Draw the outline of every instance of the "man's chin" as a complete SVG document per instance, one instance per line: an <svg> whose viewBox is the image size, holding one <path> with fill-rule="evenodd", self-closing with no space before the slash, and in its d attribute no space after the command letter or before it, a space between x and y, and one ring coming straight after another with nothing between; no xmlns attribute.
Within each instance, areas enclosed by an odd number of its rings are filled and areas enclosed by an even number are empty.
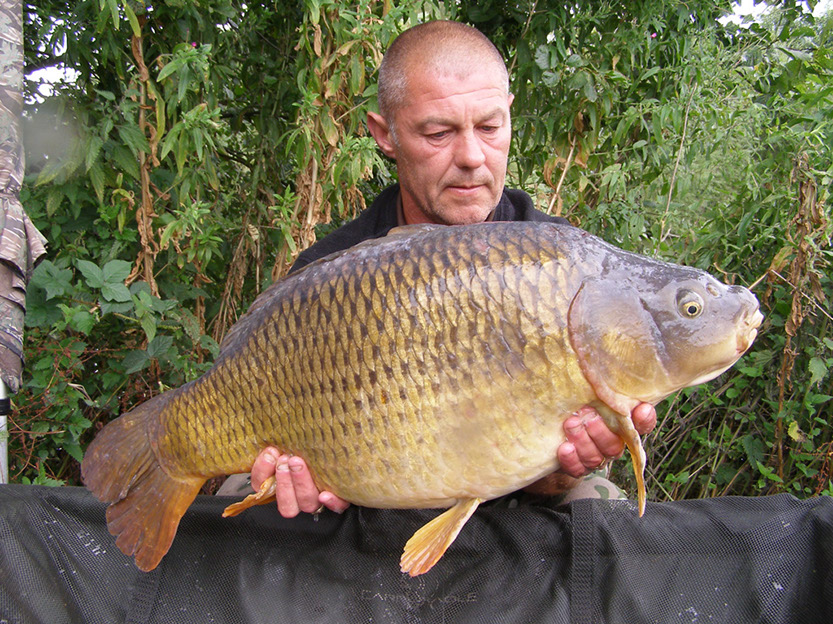
<svg viewBox="0 0 833 624"><path fill-rule="evenodd" d="M436 221L444 225L469 225L481 223L487 220L492 211L483 209L474 209L467 207L454 207L444 211L436 216Z"/></svg>
<svg viewBox="0 0 833 624"><path fill-rule="evenodd" d="M497 203L496 199L493 203L490 197L489 199L475 202L462 202L458 201L450 202L443 202L438 208L435 214L439 217L438 221L447 225L467 225L479 223L486 221L493 211Z"/></svg>

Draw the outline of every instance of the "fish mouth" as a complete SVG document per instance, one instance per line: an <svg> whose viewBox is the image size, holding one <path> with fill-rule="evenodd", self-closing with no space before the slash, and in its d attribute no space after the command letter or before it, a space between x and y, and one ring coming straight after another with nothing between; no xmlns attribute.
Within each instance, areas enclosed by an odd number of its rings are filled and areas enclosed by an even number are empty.
<svg viewBox="0 0 833 624"><path fill-rule="evenodd" d="M743 321L745 332L740 332L738 336L736 348L739 356L746 352L754 341L758 333L758 328L761 326L764 316L757 308L751 317L747 315Z"/></svg>

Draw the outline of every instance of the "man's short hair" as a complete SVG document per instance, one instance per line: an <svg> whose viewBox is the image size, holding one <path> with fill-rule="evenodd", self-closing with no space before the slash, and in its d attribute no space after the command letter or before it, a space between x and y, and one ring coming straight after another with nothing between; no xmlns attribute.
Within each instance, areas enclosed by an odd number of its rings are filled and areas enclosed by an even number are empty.
<svg viewBox="0 0 833 624"><path fill-rule="evenodd" d="M505 75L507 95L509 91L509 78L505 63L500 53L491 41L477 29L459 22L449 21L431 21L413 27L400 34L391 45L385 54L379 69L378 90L378 101L380 113L392 127L394 113L406 98L408 69L414 64L437 71L457 73L464 77L475 67L482 67L484 63L494 62L496 70Z"/></svg>

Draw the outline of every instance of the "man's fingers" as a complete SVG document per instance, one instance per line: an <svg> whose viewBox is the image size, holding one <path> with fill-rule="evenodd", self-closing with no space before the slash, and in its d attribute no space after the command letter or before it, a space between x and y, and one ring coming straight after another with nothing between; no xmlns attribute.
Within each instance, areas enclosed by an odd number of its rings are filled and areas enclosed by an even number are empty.
<svg viewBox="0 0 833 624"><path fill-rule="evenodd" d="M557 450L557 456L560 466L560 471L574 478L580 478L586 475L588 471L582 463L578 456L575 446L572 442L566 441L561 444Z"/></svg>
<svg viewBox="0 0 833 624"><path fill-rule="evenodd" d="M288 459L288 465L297 505L300 510L309 513L313 513L320 507L319 496L319 492L313 481L312 476L304 460L301 457L293 456Z"/></svg>
<svg viewBox="0 0 833 624"><path fill-rule="evenodd" d="M574 448L575 458L571 457L572 453L569 447L564 451L566 462L561 465L569 475L577 477L597 469L607 458L618 457L623 453L624 445L620 438L610 430L596 411L589 408L582 408L577 414L567 419L564 424L565 433L568 441ZM576 461L584 468L583 472L577 474L578 470Z"/></svg>
<svg viewBox="0 0 833 624"><path fill-rule="evenodd" d="M276 487L276 496L279 513L286 518L291 518L299 514L300 509L296 495L292 477L290 473L289 460L289 455L282 455L278 458L275 471Z"/></svg>
<svg viewBox="0 0 833 624"><path fill-rule="evenodd" d="M344 512L350 505L350 503L338 497L330 492L325 491L320 493L318 499L319 503L323 505L328 509L339 514Z"/></svg>
<svg viewBox="0 0 833 624"><path fill-rule="evenodd" d="M320 509L321 505L337 513L342 513L349 507L349 503L329 492L319 492L307 465L301 457L278 454L274 470L276 482L276 495L278 510L283 517L289 518L297 516L299 512L315 513ZM254 474L252 478L254 484Z"/></svg>
<svg viewBox="0 0 833 624"><path fill-rule="evenodd" d="M624 443L618 435L612 432L599 414L595 410L582 408L579 413L590 442L586 448L578 447L579 456L589 461L584 462L588 468L598 467L597 458L600 453L603 459L619 457L624 452ZM586 449L586 455L582 454Z"/></svg>
<svg viewBox="0 0 833 624"><path fill-rule="evenodd" d="M657 415L654 406L648 403L641 403L634 408L632 415L632 420L637 431L641 435L646 435L652 431L656 426L657 422Z"/></svg>
<svg viewBox="0 0 833 624"><path fill-rule="evenodd" d="M275 447L268 447L260 452L253 465L251 471L251 483L254 490L258 491L265 480L275 474L277 462L281 454Z"/></svg>

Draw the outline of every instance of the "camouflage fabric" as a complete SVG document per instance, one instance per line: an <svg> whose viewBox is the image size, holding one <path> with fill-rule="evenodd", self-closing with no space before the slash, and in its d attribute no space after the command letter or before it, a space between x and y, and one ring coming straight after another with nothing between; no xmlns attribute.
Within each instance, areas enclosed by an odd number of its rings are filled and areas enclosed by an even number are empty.
<svg viewBox="0 0 833 624"><path fill-rule="evenodd" d="M249 474L238 474L234 475L230 475L223 483L217 491L216 495L224 496L243 497L253 493L253 491Z"/></svg>
<svg viewBox="0 0 833 624"><path fill-rule="evenodd" d="M599 470L584 477L578 485L564 494L561 503L567 503L574 500L583 499L596 499L615 500L619 499L623 500L628 498L625 492L609 480L605 470Z"/></svg>
<svg viewBox="0 0 833 624"><path fill-rule="evenodd" d="M20 388L23 354L22 341L26 286L37 261L45 252L45 239L30 221L18 199L24 172L24 158L19 121L22 110L23 61L21 7L19 0L0 0L0 377L12 394Z"/></svg>

